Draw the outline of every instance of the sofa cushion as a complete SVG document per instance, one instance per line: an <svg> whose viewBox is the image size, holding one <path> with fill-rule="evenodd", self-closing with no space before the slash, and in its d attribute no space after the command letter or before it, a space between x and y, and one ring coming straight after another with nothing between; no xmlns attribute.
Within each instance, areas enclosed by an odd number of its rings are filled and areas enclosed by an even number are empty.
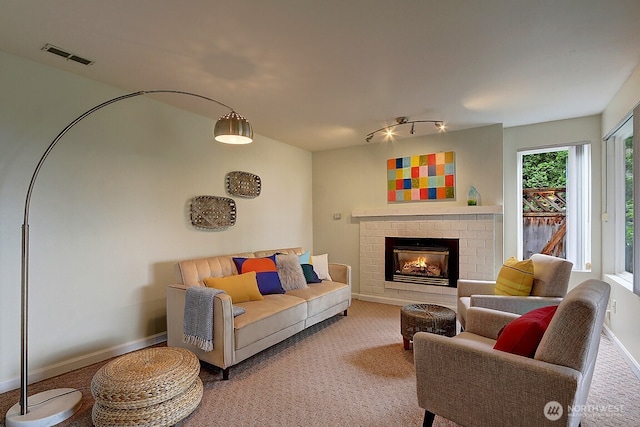
<svg viewBox="0 0 640 427"><path fill-rule="evenodd" d="M498 338L494 346L494 349L533 358L537 348L551 320L557 309L557 306L547 306L530 311L507 324L498 335Z"/></svg>
<svg viewBox="0 0 640 427"><path fill-rule="evenodd" d="M196 285L205 278L210 277L220 277L233 275L239 273L232 258L235 257L245 257L249 258L253 257L253 253L244 253L240 254L217 256L180 261L177 265L178 282L190 286Z"/></svg>
<svg viewBox="0 0 640 427"><path fill-rule="evenodd" d="M284 248L276 249L264 250L253 252L253 256L258 258L271 256L278 253L285 254L294 254L299 255L303 253L303 249L300 247L296 247L294 248Z"/></svg>
<svg viewBox="0 0 640 427"><path fill-rule="evenodd" d="M495 295L522 296L526 296L530 295L534 277L533 264L531 260L518 261L515 257L511 257L506 260L501 269L496 280L495 291Z"/></svg>
<svg viewBox="0 0 640 427"><path fill-rule="evenodd" d="M286 292L289 295L301 298L307 301L307 317L310 318L317 315L341 302L349 299L349 288L347 284L337 282L325 281L321 283L312 285L304 289L299 289Z"/></svg>
<svg viewBox="0 0 640 427"><path fill-rule="evenodd" d="M264 299L258 288L255 272L247 272L249 273L223 277L209 277L204 279L204 282L207 287L223 290L231 297L233 304L250 301L260 301Z"/></svg>
<svg viewBox="0 0 640 427"><path fill-rule="evenodd" d="M306 282L309 284L321 283L322 281L317 275L314 270L312 265L310 264L303 264L301 265Z"/></svg>
<svg viewBox="0 0 640 427"><path fill-rule="evenodd" d="M292 254L276 254L276 261L277 271L282 287L286 292L294 289L302 289L307 287L307 283L300 263L298 255Z"/></svg>
<svg viewBox="0 0 640 427"><path fill-rule="evenodd" d="M239 306L245 309L245 313L241 316L234 318L235 350L239 349L251 344L291 326L297 323L304 322L307 315L307 305L304 299L291 295L271 294L273 295L265 295L263 301L252 301L239 304Z"/></svg>
<svg viewBox="0 0 640 427"><path fill-rule="evenodd" d="M268 257L256 258L246 258L234 257L233 259L239 273L246 273L252 271L256 272L258 287L262 295L275 294L280 294L285 293L279 278L275 261L275 254Z"/></svg>

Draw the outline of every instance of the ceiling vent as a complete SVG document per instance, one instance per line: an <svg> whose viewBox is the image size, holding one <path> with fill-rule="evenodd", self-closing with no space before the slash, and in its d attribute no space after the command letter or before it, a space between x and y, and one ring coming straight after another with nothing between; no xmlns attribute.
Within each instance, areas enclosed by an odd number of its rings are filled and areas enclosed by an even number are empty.
<svg viewBox="0 0 640 427"><path fill-rule="evenodd" d="M65 50L48 43L43 46L41 50L60 56L69 60L74 61L87 66L92 65L94 61L78 56Z"/></svg>

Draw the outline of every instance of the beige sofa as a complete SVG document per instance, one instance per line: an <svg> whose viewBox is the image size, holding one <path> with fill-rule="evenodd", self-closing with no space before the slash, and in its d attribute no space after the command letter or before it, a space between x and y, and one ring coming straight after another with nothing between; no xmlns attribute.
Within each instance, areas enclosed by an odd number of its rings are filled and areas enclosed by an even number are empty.
<svg viewBox="0 0 640 427"><path fill-rule="evenodd" d="M203 361L223 369L223 379L228 379L230 367L287 338L310 326L341 313L347 314L347 310L351 303L351 267L345 264L329 263L329 271L332 281L325 280L317 284L309 284L307 288L289 291L284 294L265 295L263 301L252 301L235 304L245 309L245 313L233 318L231 297L223 292L214 296L214 329L213 334L214 350L207 352L197 347L183 342L183 326L186 289L191 286L203 286L202 280L208 277L220 277L238 274L232 257L243 257L248 258L269 256L276 253L295 254L299 255L303 253L303 249L298 247L219 256L182 261L177 264L179 283L167 287L167 346L182 347L192 351Z"/></svg>

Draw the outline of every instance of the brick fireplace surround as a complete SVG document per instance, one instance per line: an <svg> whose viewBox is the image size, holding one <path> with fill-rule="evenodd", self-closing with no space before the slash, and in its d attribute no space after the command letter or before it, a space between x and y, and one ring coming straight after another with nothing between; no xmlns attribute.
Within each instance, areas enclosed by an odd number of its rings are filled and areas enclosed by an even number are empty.
<svg viewBox="0 0 640 427"><path fill-rule="evenodd" d="M360 291L358 298L363 300L401 305L418 302L437 304L455 308L456 304L456 288L444 286L423 285L385 281L385 237L414 237L459 239L460 253L459 273L462 279L494 280L502 263L502 206L480 206L432 207L395 206L381 209L360 209L352 211L352 217L360 221Z"/></svg>

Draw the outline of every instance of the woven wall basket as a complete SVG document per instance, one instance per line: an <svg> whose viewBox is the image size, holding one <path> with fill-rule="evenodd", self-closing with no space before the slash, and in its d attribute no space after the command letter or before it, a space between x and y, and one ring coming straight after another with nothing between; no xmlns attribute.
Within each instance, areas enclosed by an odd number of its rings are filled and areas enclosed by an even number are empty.
<svg viewBox="0 0 640 427"><path fill-rule="evenodd" d="M226 197L208 196L198 196L192 199L191 206L191 222L196 227L206 229L222 229L230 227L234 225L236 221L236 204L234 200Z"/></svg>
<svg viewBox="0 0 640 427"><path fill-rule="evenodd" d="M227 173L226 178L226 184L228 193L233 196L252 198L259 196L261 192L261 178L257 175L248 172L236 171Z"/></svg>

